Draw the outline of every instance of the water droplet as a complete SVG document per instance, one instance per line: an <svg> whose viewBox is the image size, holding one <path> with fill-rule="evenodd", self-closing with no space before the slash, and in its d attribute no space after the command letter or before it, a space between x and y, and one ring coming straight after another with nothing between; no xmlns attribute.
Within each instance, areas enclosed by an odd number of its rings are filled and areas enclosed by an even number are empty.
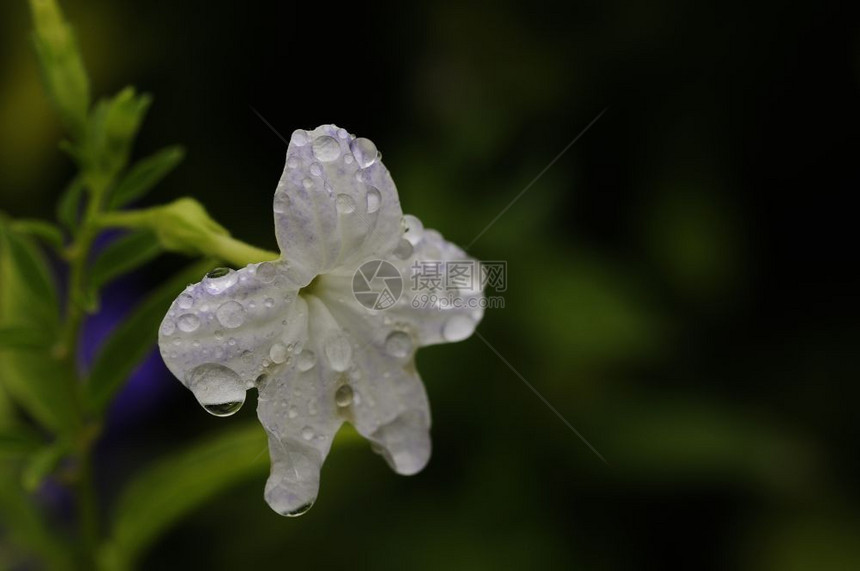
<svg viewBox="0 0 860 571"><path fill-rule="evenodd" d="M303 179L302 183L305 189L309 190L313 188L314 184L313 180L309 178L304 178L306 179Z"/></svg>
<svg viewBox="0 0 860 571"><path fill-rule="evenodd" d="M377 211L380 207L382 198L379 190L372 186L368 188L366 197L367 209L367 213L373 213Z"/></svg>
<svg viewBox="0 0 860 571"><path fill-rule="evenodd" d="M393 253L396 257L402 260L406 260L413 254L414 248L411 242L404 238L399 241Z"/></svg>
<svg viewBox="0 0 860 571"><path fill-rule="evenodd" d="M331 367L334 371L341 372L346 371L349 367L352 356L352 348L348 340L342 335L336 335L327 340L325 347L325 353Z"/></svg>
<svg viewBox="0 0 860 571"><path fill-rule="evenodd" d="M405 357L411 353L413 348L413 343L411 337L406 332L400 331L394 331L388 335L385 341L385 350L392 356L400 358Z"/></svg>
<svg viewBox="0 0 860 571"><path fill-rule="evenodd" d="M202 406L211 414L218 416L230 416L239 410L245 401L246 389L240 378L232 369L216 363L208 363L196 367L189 375L187 385Z"/></svg>
<svg viewBox="0 0 860 571"><path fill-rule="evenodd" d="M309 370L314 367L316 360L316 356L314 352L309 350L305 350L297 356L297 366L300 371L305 372Z"/></svg>
<svg viewBox="0 0 860 571"><path fill-rule="evenodd" d="M291 420L292 419L296 418L298 415L298 411L295 406L290 406L288 410L288 416Z"/></svg>
<svg viewBox="0 0 860 571"><path fill-rule="evenodd" d="M273 209L275 213L282 214L286 212L289 208L290 201L287 194L279 191L275 193L273 204Z"/></svg>
<svg viewBox="0 0 860 571"><path fill-rule="evenodd" d="M276 343L271 346L269 352L269 356L272 362L278 364L284 363L286 361L288 352L286 347L281 343Z"/></svg>
<svg viewBox="0 0 860 571"><path fill-rule="evenodd" d="M263 283L271 283L275 279L276 275L276 269L273 263L269 262L262 262L256 267L255 275L258 280Z"/></svg>
<svg viewBox="0 0 860 571"><path fill-rule="evenodd" d="M345 129L341 128L340 127L337 131L338 138L345 139L348 137L348 133Z"/></svg>
<svg viewBox="0 0 860 571"><path fill-rule="evenodd" d="M326 162L334 161L340 156L341 150L340 146L337 140L329 136L319 136L313 142L313 153L316 158L321 161Z"/></svg>
<svg viewBox="0 0 860 571"><path fill-rule="evenodd" d="M235 271L225 268L217 268L207 274L204 280L204 287L207 292L213 295L217 295L222 293L230 288L238 282L238 276Z"/></svg>
<svg viewBox="0 0 860 571"><path fill-rule="evenodd" d="M354 161L354 159L352 155L348 154L344 156L344 163L348 165L352 164Z"/></svg>
<svg viewBox="0 0 860 571"><path fill-rule="evenodd" d="M287 164L288 168L293 169L297 168L299 166L299 162L295 157L291 157L287 160Z"/></svg>
<svg viewBox="0 0 860 571"><path fill-rule="evenodd" d="M232 329L239 327L244 322L245 314L245 309L240 303L231 300L221 305L216 311L216 316L221 325L227 328Z"/></svg>
<svg viewBox="0 0 860 571"><path fill-rule="evenodd" d="M295 130L291 136L291 143L300 146L305 146L308 142L308 137L306 132L302 130Z"/></svg>
<svg viewBox="0 0 860 571"><path fill-rule="evenodd" d="M266 308L272 308L274 305L274 299L272 298L267 298L264 300L264 304Z"/></svg>
<svg viewBox="0 0 860 571"><path fill-rule="evenodd" d="M302 430L301 434L303 439L308 441L312 440L314 436L314 432L312 428L308 426L305 426Z"/></svg>
<svg viewBox="0 0 860 571"><path fill-rule="evenodd" d="M169 319L165 319L162 323L160 329L162 334L166 336L172 335L175 331L176 325L173 320Z"/></svg>
<svg viewBox="0 0 860 571"><path fill-rule="evenodd" d="M193 306L194 300L193 296L187 293L184 293L179 296L177 304L182 309L189 309Z"/></svg>
<svg viewBox="0 0 860 571"><path fill-rule="evenodd" d="M351 405L353 401L353 390L350 385L340 385L335 394L335 401L338 407L347 407Z"/></svg>
<svg viewBox="0 0 860 571"><path fill-rule="evenodd" d="M351 142L350 147L357 162L361 168L366 168L372 165L377 159L378 151L374 143L368 139L364 138L358 138Z"/></svg>
<svg viewBox="0 0 860 571"><path fill-rule="evenodd" d="M234 346L237 344L237 340L236 339L231 337L228 341L228 345L233 346Z"/></svg>
<svg viewBox="0 0 860 571"><path fill-rule="evenodd" d="M298 517L308 512L313 506L313 502L309 502L299 507L294 510L287 512L284 515L287 517Z"/></svg>
<svg viewBox="0 0 860 571"><path fill-rule="evenodd" d="M190 313L181 315L178 319L177 325L180 330L186 333L190 333L198 329L200 322L199 318L195 315Z"/></svg>
<svg viewBox="0 0 860 571"><path fill-rule="evenodd" d="M347 214L355 211L356 205L354 199L350 196L346 194L338 194L336 201L336 207L338 212Z"/></svg>
<svg viewBox="0 0 860 571"><path fill-rule="evenodd" d="M423 225L419 219L412 215L404 215L402 221L402 225L404 232L404 238L408 240L414 246L418 244L422 237Z"/></svg>
<svg viewBox="0 0 860 571"><path fill-rule="evenodd" d="M444 324L442 333L444 338L448 341L454 342L463 340L469 337L475 331L476 323L468 317L464 315L455 315Z"/></svg>
<svg viewBox="0 0 860 571"><path fill-rule="evenodd" d="M316 176L320 176L322 173L322 168L320 164L318 163L312 163L310 167L310 171L312 175Z"/></svg>

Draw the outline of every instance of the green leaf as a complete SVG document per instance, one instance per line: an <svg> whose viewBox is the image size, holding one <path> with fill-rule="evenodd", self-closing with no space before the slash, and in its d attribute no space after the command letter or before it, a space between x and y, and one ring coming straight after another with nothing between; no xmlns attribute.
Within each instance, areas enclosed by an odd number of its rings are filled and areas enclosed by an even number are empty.
<svg viewBox="0 0 860 571"><path fill-rule="evenodd" d="M63 441L57 441L38 450L30 457L26 465L22 474L22 484L25 490L33 493L54 470L61 460L69 451L69 446L67 442Z"/></svg>
<svg viewBox="0 0 860 571"><path fill-rule="evenodd" d="M59 309L55 285L42 254L28 238L15 234L0 220L0 329L16 328L39 332L47 340L54 340L58 337L59 323ZM52 356L47 348L40 350L0 347L0 382L11 397L45 427L57 431L76 428L78 421L74 391L75 381L73 372Z"/></svg>
<svg viewBox="0 0 860 571"><path fill-rule="evenodd" d="M79 140L84 134L87 112L90 103L89 82L73 31L65 20L55 0L29 0L34 22L33 38L45 86L51 101L57 110L67 129Z"/></svg>
<svg viewBox="0 0 860 571"><path fill-rule="evenodd" d="M82 177L78 176L69 183L60 198L57 207L57 219L68 229L74 232L78 226L78 221L85 185Z"/></svg>
<svg viewBox="0 0 860 571"><path fill-rule="evenodd" d="M87 134L85 150L82 156L84 162L83 166L88 188L100 197L117 175L127 164L133 142L139 130L145 115L151 103L151 97L146 94L138 95L132 87L127 87L111 99L99 101L91 114L87 127Z"/></svg>
<svg viewBox="0 0 860 571"><path fill-rule="evenodd" d="M205 261L196 264L183 271L156 290L133 311L117 328L101 349L94 364L87 389L89 406L94 410L99 411L104 409L128 377L146 356L157 341L157 330L171 303L189 283L197 281L215 265L212 261Z"/></svg>
<svg viewBox="0 0 860 571"><path fill-rule="evenodd" d="M17 219L12 222L12 229L17 232L35 237L40 239L46 244L58 251L62 250L64 246L63 234L60 228L53 224L47 221L35 219Z"/></svg>
<svg viewBox="0 0 860 571"><path fill-rule="evenodd" d="M117 185L110 198L109 209L116 209L142 197L176 167L183 159L186 151L180 146L172 146L163 149L152 155L137 162Z"/></svg>
<svg viewBox="0 0 860 571"><path fill-rule="evenodd" d="M106 284L120 276L126 274L158 256L162 251L158 241L154 234L148 231L136 231L128 234L114 241L101 252L92 265L90 272L90 287L93 292L97 292Z"/></svg>
<svg viewBox="0 0 860 571"><path fill-rule="evenodd" d="M30 454L36 451L43 443L40 437L33 431L20 426L9 426L0 429L0 459L5 459Z"/></svg>
<svg viewBox="0 0 860 571"><path fill-rule="evenodd" d="M186 515L238 482L250 477L264 474L269 464L266 435L258 423L252 423L242 427L235 427L163 459L138 476L123 492L116 505L110 537L101 554L103 567L109 569L124 569L161 534Z"/></svg>

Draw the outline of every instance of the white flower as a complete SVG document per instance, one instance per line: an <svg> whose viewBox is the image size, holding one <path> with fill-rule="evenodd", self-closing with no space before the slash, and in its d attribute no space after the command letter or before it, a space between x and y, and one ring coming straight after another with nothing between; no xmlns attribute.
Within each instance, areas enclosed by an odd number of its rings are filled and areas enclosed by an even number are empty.
<svg viewBox="0 0 860 571"><path fill-rule="evenodd" d="M397 473L410 475L422 470L430 457L430 415L427 396L415 366L414 350L422 346L466 339L483 316L480 285L456 291L459 304L421 304L415 309L409 270L413 263L470 260L466 254L434 230L424 229L416 217L402 214L396 188L373 143L329 124L310 131L294 131L287 153L286 165L274 196L275 230L282 257L276 261L210 273L202 282L190 286L175 300L160 328L159 343L164 362L209 412L224 417L239 409L249 388L258 388L258 416L268 435L271 469L264 497L280 515L298 515L308 510L317 496L321 466L342 423L347 420L380 452ZM375 280L365 285L355 271L371 260L363 275L392 264L400 273L403 294L387 309L368 308L367 298L384 285L392 295L378 300L377 308L393 302L398 277L380 270Z"/></svg>

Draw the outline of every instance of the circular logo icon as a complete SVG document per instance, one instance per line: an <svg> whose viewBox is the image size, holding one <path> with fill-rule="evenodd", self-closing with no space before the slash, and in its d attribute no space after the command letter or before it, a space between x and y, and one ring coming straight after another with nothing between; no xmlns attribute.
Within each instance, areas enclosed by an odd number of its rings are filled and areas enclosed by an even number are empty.
<svg viewBox="0 0 860 571"><path fill-rule="evenodd" d="M383 260L372 260L361 265L356 271L353 278L352 288L355 299L366 308L373 310L384 310L389 308L397 302L402 294L403 286L402 278L397 268L392 264Z"/></svg>

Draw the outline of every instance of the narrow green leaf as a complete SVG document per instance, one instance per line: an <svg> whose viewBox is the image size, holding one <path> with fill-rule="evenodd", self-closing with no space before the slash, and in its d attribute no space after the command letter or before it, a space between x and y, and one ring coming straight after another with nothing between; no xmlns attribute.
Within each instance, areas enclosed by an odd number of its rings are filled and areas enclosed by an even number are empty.
<svg viewBox="0 0 860 571"><path fill-rule="evenodd" d="M68 229L73 232L77 230L82 201L84 194L85 183L82 177L78 176L70 182L64 191L59 200L57 208L57 219Z"/></svg>
<svg viewBox="0 0 860 571"><path fill-rule="evenodd" d="M111 281L139 267L159 255L162 251L158 241L154 234L148 231L138 231L127 234L116 240L106 247L95 260L90 271L90 289L96 292Z"/></svg>
<svg viewBox="0 0 860 571"><path fill-rule="evenodd" d="M142 197L158 183L180 163L184 157L185 151L181 146L172 146L163 149L152 155L137 162L119 183L111 195L109 202L109 209L116 209Z"/></svg>
<svg viewBox="0 0 860 571"><path fill-rule="evenodd" d="M57 338L59 326L59 309L55 285L42 254L29 239L12 232L0 220L0 328L21 328L38 332L51 341ZM44 426L55 431L77 427L76 401L74 393L75 382L73 373L52 356L48 350L23 350L0 347L0 382L13 399Z"/></svg>
<svg viewBox="0 0 860 571"><path fill-rule="evenodd" d="M32 236L41 240L46 244L58 251L62 250L64 245L63 234L60 228L53 224L47 221L35 219L17 219L13 221L11 226L14 231Z"/></svg>
<svg viewBox="0 0 860 571"><path fill-rule="evenodd" d="M0 429L0 459L4 459L26 455L35 452L39 447L43 445L42 439L33 431L20 426L9 426Z"/></svg>
<svg viewBox="0 0 860 571"><path fill-rule="evenodd" d="M204 274L213 267L214 263L209 260L195 264L183 271L156 290L133 311L117 328L101 349L93 366L87 388L89 406L94 410L101 411L106 407L112 397L157 342L157 330L171 303L189 283L199 281Z"/></svg>
<svg viewBox="0 0 860 571"><path fill-rule="evenodd" d="M242 427L235 427L161 460L131 482L118 500L109 541L101 554L104 568L121 569L129 567L137 556L160 535L186 515L243 479L264 474L269 464L266 435L258 423L251 423Z"/></svg>
<svg viewBox="0 0 860 571"><path fill-rule="evenodd" d="M61 460L69 451L68 443L63 441L57 441L34 452L25 465L22 475L22 484L25 490L33 493L54 470Z"/></svg>

